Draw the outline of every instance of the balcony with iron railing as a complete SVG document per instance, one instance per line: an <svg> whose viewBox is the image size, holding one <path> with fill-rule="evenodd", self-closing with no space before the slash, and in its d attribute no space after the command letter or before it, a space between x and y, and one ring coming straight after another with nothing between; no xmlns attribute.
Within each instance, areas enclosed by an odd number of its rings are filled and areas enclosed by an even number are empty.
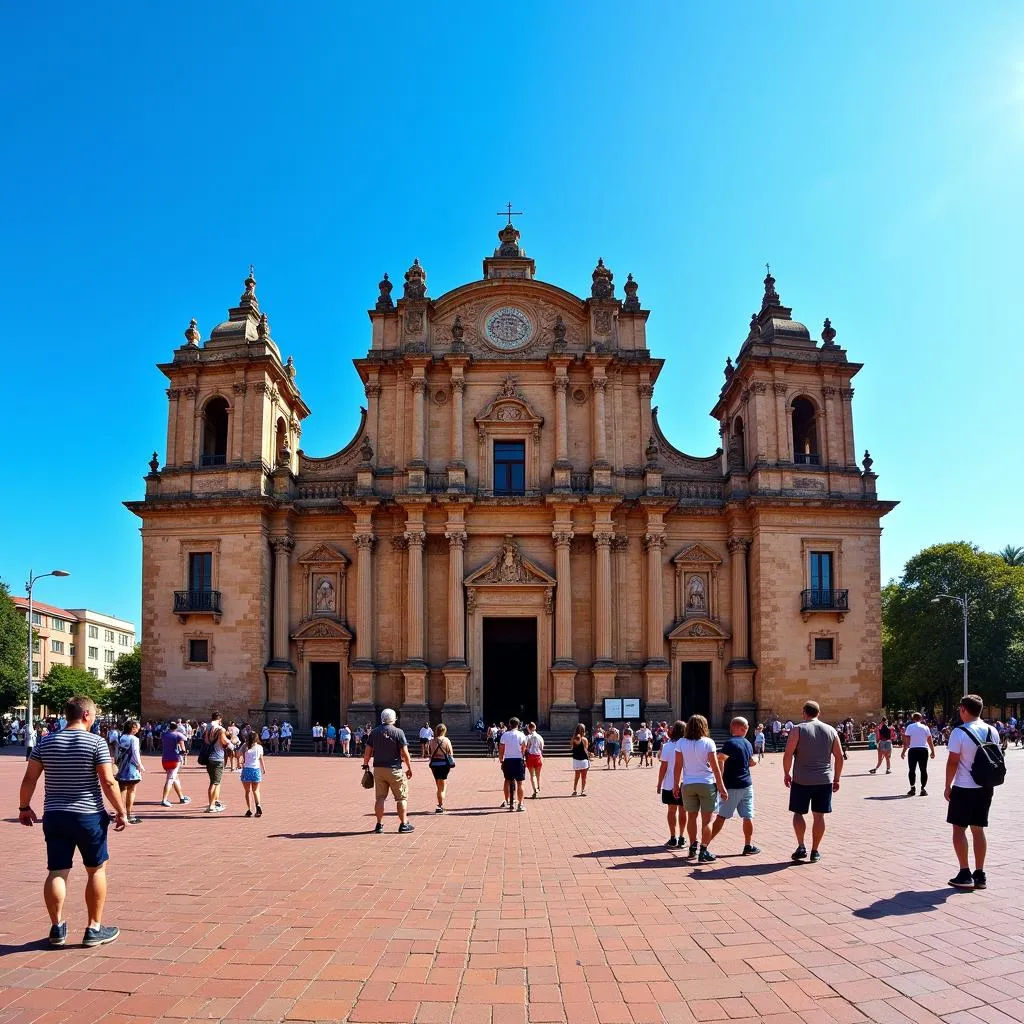
<svg viewBox="0 0 1024 1024"><path fill-rule="evenodd" d="M223 466L227 464L226 453L213 453L209 454L205 453L200 456L200 463L202 467Z"/></svg>
<svg viewBox="0 0 1024 1024"><path fill-rule="evenodd" d="M174 614L181 614L208 613L216 615L221 615L221 592L214 590L187 590L174 592Z"/></svg>
<svg viewBox="0 0 1024 1024"><path fill-rule="evenodd" d="M820 453L810 452L797 452L794 456L794 463L798 465L812 465L817 466L821 465L821 458Z"/></svg>
<svg viewBox="0 0 1024 1024"><path fill-rule="evenodd" d="M847 589L806 589L801 592L801 612L824 611L847 612L849 608L848 597L849 593Z"/></svg>

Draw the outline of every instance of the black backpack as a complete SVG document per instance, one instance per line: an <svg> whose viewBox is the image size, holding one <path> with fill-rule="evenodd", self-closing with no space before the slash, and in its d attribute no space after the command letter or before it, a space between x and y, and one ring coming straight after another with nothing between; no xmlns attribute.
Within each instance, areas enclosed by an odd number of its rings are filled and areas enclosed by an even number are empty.
<svg viewBox="0 0 1024 1024"><path fill-rule="evenodd" d="M984 788L990 788L1004 784L1006 773L1005 759L999 743L991 740L991 726L987 726L988 732L985 742L980 741L974 733L963 724L956 727L964 730L977 747L970 772L972 780L978 785Z"/></svg>
<svg viewBox="0 0 1024 1024"><path fill-rule="evenodd" d="M214 729L212 726L204 730L200 744L196 762L201 766L207 766L214 749L214 742L217 736L219 730Z"/></svg>

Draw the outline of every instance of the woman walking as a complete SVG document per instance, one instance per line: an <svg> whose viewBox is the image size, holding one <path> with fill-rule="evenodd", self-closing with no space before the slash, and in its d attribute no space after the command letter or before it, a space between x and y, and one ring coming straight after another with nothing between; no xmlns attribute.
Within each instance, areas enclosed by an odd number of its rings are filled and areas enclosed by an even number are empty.
<svg viewBox="0 0 1024 1024"><path fill-rule="evenodd" d="M674 790L675 779L674 772L675 757L679 741L683 738L686 724L683 720L677 720L673 724L667 737L662 740L659 756L660 761L657 786L662 802L666 807L666 813L669 835L666 845L671 848L684 846L683 829L685 825L685 814L680 821L680 809L683 799Z"/></svg>
<svg viewBox="0 0 1024 1024"><path fill-rule="evenodd" d="M619 753L619 733L614 724L610 724L608 728L605 732L605 748L606 762L605 771L613 768L617 769Z"/></svg>
<svg viewBox="0 0 1024 1024"><path fill-rule="evenodd" d="M536 723L531 722L528 726L528 731L526 745L526 764L531 784L533 789L532 798L536 799L540 795L541 785L541 774L543 762L544 739L537 731Z"/></svg>
<svg viewBox="0 0 1024 1024"><path fill-rule="evenodd" d="M676 797L682 797L682 806L686 814L686 826L690 845L688 855L702 863L714 862L717 858L707 849L712 837L711 820L715 813L719 798L724 801L729 798L723 782L715 741L710 738L707 720L701 715L693 715L687 720L684 736L676 745L673 792ZM698 852L697 830L698 815L701 822L701 835Z"/></svg>
<svg viewBox="0 0 1024 1024"><path fill-rule="evenodd" d="M633 744L634 734L631 725L627 722L623 729L621 746L620 763L624 763L626 768L628 769L633 750Z"/></svg>
<svg viewBox="0 0 1024 1024"><path fill-rule="evenodd" d="M129 720L125 725L118 742L117 771L116 777L126 809L127 819L130 824L137 824L142 820L134 815L135 791L145 769L142 763L139 739L139 721Z"/></svg>
<svg viewBox="0 0 1024 1024"><path fill-rule="evenodd" d="M448 728L442 723L437 726L429 755L429 767L435 780L437 796L437 806L434 813L445 813L445 806L447 779L454 764L454 757L452 745L446 734Z"/></svg>
<svg viewBox="0 0 1024 1024"><path fill-rule="evenodd" d="M891 758L893 746L893 729L889 724L887 718L883 717L877 731L877 742L878 760L875 767L869 770L869 774L875 774L884 760L886 765L886 774L891 774Z"/></svg>
<svg viewBox="0 0 1024 1024"><path fill-rule="evenodd" d="M577 796L577 790L579 787L579 795L585 796L587 776L590 765L589 748L585 725L581 723L577 727L571 741L572 766L574 771L573 789L572 796Z"/></svg>
<svg viewBox="0 0 1024 1024"><path fill-rule="evenodd" d="M249 734L243 760L243 765L240 777L243 787L246 808L245 817L252 817L253 813L250 803L250 795L255 805L255 817L261 817L262 813L260 785L265 773L264 749L258 740L256 732L254 731Z"/></svg>

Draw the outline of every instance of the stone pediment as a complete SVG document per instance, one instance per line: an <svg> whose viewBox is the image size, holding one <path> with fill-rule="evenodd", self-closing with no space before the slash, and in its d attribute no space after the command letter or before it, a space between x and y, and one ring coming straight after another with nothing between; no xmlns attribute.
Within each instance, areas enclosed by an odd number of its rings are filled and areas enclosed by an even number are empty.
<svg viewBox="0 0 1024 1024"><path fill-rule="evenodd" d="M668 641L687 640L708 640L723 641L729 639L730 635L717 624L706 618L695 619L691 618L685 620L674 627L667 635Z"/></svg>
<svg viewBox="0 0 1024 1024"><path fill-rule="evenodd" d="M349 643L353 640L353 635L340 621L320 616L301 623L292 635L292 639L299 642L310 641L329 641Z"/></svg>
<svg viewBox="0 0 1024 1024"><path fill-rule="evenodd" d="M332 569L347 568L350 564L350 560L341 552L326 543L321 543L298 559L298 564L315 569Z"/></svg>
<svg viewBox="0 0 1024 1024"><path fill-rule="evenodd" d="M679 565L719 565L723 562L721 556L711 549L698 542L682 548L672 559L673 563Z"/></svg>
<svg viewBox="0 0 1024 1024"><path fill-rule="evenodd" d="M518 378L510 374L505 376L497 394L491 402L474 420L478 426L492 425L513 422L533 426L543 425L544 419L533 410L518 386Z"/></svg>
<svg viewBox="0 0 1024 1024"><path fill-rule="evenodd" d="M468 587L493 586L532 586L552 588L556 585L555 579L534 563L523 556L517 543L511 535L506 535L503 547L493 558L480 568L466 577L463 583Z"/></svg>

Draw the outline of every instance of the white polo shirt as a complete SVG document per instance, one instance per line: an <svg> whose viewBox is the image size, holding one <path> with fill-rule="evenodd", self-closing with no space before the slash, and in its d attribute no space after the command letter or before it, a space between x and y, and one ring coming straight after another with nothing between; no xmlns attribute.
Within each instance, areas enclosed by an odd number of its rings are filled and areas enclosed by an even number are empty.
<svg viewBox="0 0 1024 1024"><path fill-rule="evenodd" d="M927 748L930 737L930 731L928 727L921 722L914 721L907 725L905 731L905 735L909 740L909 749Z"/></svg>

